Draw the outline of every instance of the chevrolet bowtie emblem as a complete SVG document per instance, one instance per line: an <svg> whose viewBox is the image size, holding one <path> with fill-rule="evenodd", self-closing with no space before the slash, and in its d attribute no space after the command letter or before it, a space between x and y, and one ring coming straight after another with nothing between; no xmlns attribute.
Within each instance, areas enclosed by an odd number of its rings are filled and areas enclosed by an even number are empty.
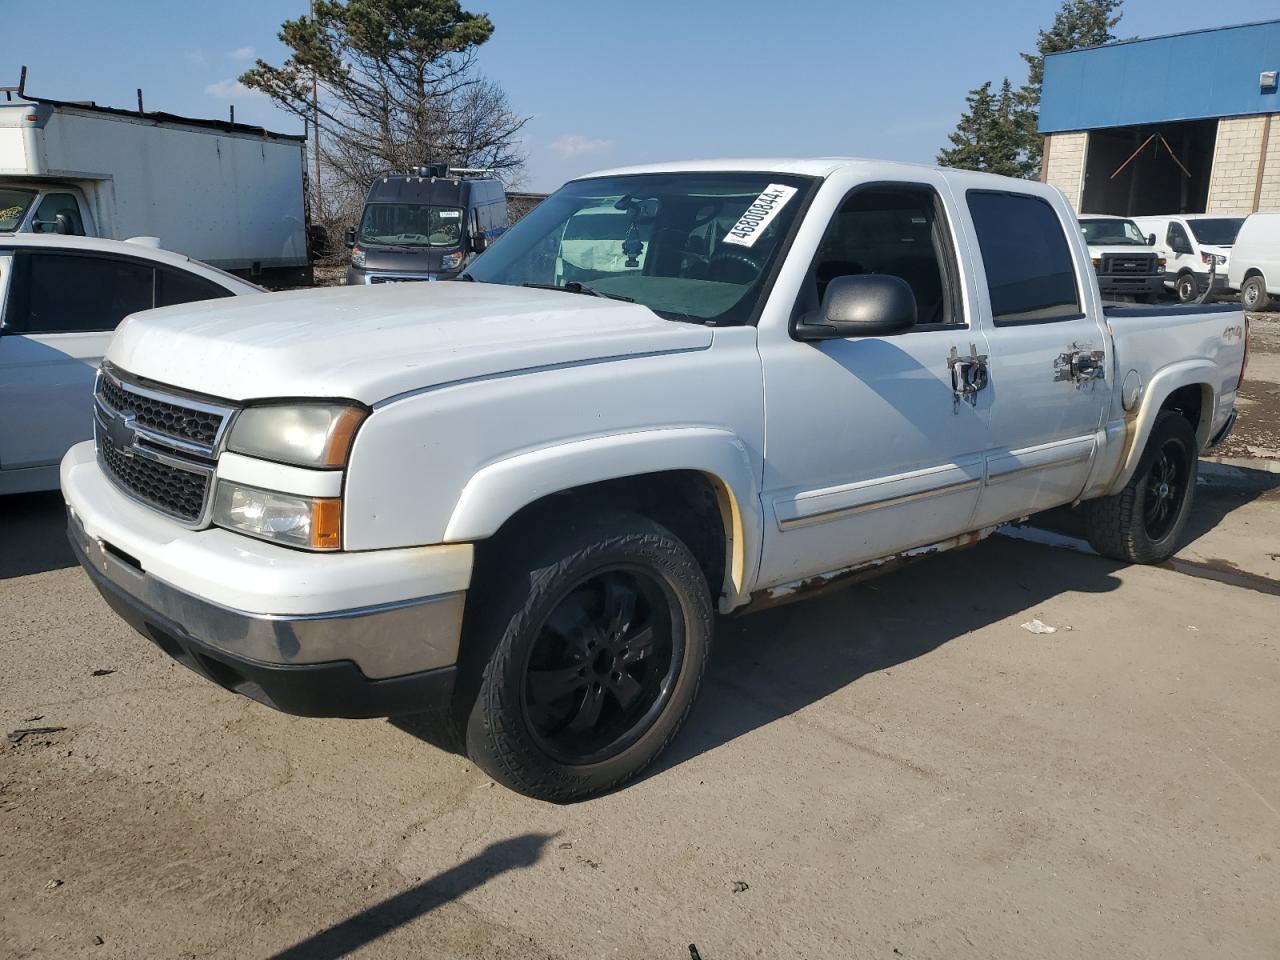
<svg viewBox="0 0 1280 960"><path fill-rule="evenodd" d="M128 411L123 411L112 417L107 424L107 433L113 447L125 456L133 457L133 449L136 436L136 415Z"/></svg>

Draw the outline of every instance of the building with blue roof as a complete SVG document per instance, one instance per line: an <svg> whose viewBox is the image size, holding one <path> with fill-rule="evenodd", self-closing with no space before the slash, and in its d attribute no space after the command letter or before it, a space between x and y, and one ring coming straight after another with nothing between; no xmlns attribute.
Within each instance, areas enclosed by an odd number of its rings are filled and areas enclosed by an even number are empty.
<svg viewBox="0 0 1280 960"><path fill-rule="evenodd" d="M1116 43L1046 56L1039 125L1045 139L1042 179L1062 189L1079 212L1136 216L1178 213L1218 213L1230 216L1280 208L1280 97L1276 84L1280 65L1280 19Z"/></svg>

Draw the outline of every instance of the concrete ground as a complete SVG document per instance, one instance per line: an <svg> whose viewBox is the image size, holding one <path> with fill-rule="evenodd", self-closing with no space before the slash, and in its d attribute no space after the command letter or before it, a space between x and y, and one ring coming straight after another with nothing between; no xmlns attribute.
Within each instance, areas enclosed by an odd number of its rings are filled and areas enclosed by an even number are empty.
<svg viewBox="0 0 1280 960"><path fill-rule="evenodd" d="M1075 519L1066 511L1021 530L849 589L722 624L703 697L668 755L637 784L586 804L553 807L498 788L465 760L429 745L434 733L410 722L305 720L284 716L218 689L171 662L115 618L71 561L57 495L0 499L0 734L0 877L0 957L189 958L291 957L624 958L737 958L1273 958L1280 956L1280 485L1280 476L1249 468L1200 488L1188 546L1168 568L1126 567L1072 550ZM1269 318L1251 366L1235 456L1270 456L1278 354L1264 348L1279 328ZM1021 627L1034 618L1057 629L1039 635Z"/></svg>
<svg viewBox="0 0 1280 960"><path fill-rule="evenodd" d="M497 787L464 760L431 747L411 724L293 719L222 691L175 665L110 614L63 547L57 496L11 498L0 510L0 729L61 728L0 745L0 957L205 957L689 958L691 942L705 960L751 957L1275 957L1280 954L1280 713L1279 548L1280 478L1259 473L1255 483L1201 488L1189 558L1204 569L1130 568L1064 549L1002 537L824 597L723 623L709 679L691 721L657 769L626 790L572 807L532 802ZM1058 629L1049 635L1021 628L1034 617Z"/></svg>

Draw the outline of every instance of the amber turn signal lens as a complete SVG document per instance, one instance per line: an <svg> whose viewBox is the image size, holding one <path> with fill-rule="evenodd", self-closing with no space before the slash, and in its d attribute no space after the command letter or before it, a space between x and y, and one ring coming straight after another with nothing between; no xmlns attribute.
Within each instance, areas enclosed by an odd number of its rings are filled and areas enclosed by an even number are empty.
<svg viewBox="0 0 1280 960"><path fill-rule="evenodd" d="M323 458L324 466L341 467L346 465L356 431L367 415L365 410L355 407L346 407L336 415L331 424Z"/></svg>
<svg viewBox="0 0 1280 960"><path fill-rule="evenodd" d="M316 499L312 501L311 522L310 527L312 549L333 550L341 549L341 523L342 503L340 499Z"/></svg>

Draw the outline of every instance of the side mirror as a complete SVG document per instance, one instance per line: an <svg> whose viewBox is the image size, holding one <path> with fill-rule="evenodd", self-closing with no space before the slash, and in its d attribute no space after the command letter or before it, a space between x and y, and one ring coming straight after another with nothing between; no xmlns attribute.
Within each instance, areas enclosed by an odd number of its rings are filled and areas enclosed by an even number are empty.
<svg viewBox="0 0 1280 960"><path fill-rule="evenodd" d="M860 274L833 278L828 284L819 310L805 316L796 326L795 335L798 340L811 341L851 337L892 335L909 329L917 322L917 303L911 287L899 277L877 274Z"/></svg>
<svg viewBox="0 0 1280 960"><path fill-rule="evenodd" d="M482 253L487 249L488 243L487 237L482 233L476 233L471 235L470 240L470 247L472 251L477 254Z"/></svg>
<svg viewBox="0 0 1280 960"><path fill-rule="evenodd" d="M1149 233L1147 236L1147 245L1155 247L1157 240L1156 233Z"/></svg>
<svg viewBox="0 0 1280 960"><path fill-rule="evenodd" d="M75 235L76 232L75 227L70 216L65 213L57 213L55 216L55 233L62 235Z"/></svg>
<svg viewBox="0 0 1280 960"><path fill-rule="evenodd" d="M356 228L353 226L349 226L345 232L345 243L348 248L354 247L356 240Z"/></svg>

